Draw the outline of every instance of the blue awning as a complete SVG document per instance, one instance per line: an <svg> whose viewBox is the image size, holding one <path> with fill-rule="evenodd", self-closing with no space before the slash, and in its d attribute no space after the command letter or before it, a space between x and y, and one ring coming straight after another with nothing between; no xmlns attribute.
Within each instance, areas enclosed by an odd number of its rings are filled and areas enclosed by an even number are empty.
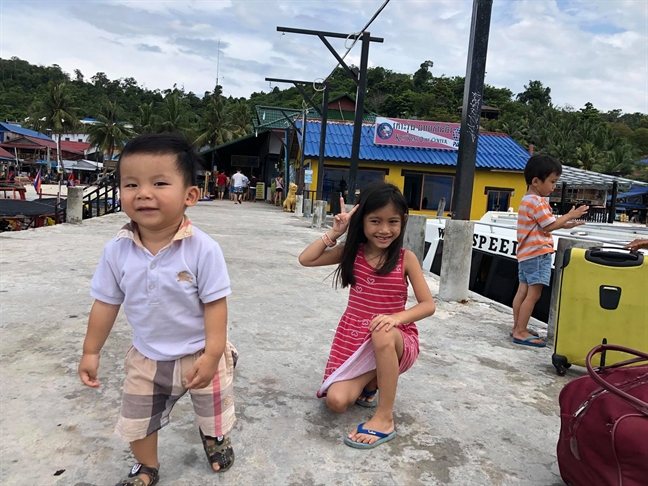
<svg viewBox="0 0 648 486"><path fill-rule="evenodd" d="M648 209L647 207L641 204L634 203L630 203L618 202L615 206L616 208L621 209L631 209L644 210Z"/></svg>
<svg viewBox="0 0 648 486"><path fill-rule="evenodd" d="M620 194L617 195L617 199L619 199L636 196L640 196L646 194L648 194L648 186L644 186L640 187L635 187L624 193Z"/></svg>

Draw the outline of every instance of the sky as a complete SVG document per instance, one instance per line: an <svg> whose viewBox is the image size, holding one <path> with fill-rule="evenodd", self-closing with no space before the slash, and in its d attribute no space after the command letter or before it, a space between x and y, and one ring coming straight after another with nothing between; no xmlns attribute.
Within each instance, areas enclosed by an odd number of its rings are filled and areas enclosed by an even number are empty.
<svg viewBox="0 0 648 486"><path fill-rule="evenodd" d="M277 32L277 26L347 33L359 32L385 0L39 0L0 0L0 58L17 57L39 65L57 64L72 76L75 69L81 70L87 80L97 72L105 72L110 79L132 77L148 89L167 89L176 84L200 96L214 87L217 76L226 96L247 97L253 92L268 91L275 86L263 80L267 77L310 80L326 77L337 63L318 37ZM598 110L648 113L648 2L644 0L494 0L488 49L486 82L496 87L506 87L519 94L530 80L541 80L550 90L555 105L580 108L590 101ZM369 66L380 66L397 72L414 73L425 59L433 61L432 75L465 76L473 1L451 0L392 0L368 30L385 42L370 44ZM349 63L359 64L360 43L347 56ZM342 39L330 40L340 53L350 44Z"/></svg>

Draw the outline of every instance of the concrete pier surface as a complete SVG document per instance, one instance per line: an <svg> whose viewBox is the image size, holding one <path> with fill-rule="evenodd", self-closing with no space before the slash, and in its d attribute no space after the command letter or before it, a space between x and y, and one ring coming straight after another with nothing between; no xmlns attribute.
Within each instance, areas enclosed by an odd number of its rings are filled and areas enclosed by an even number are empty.
<svg viewBox="0 0 648 486"><path fill-rule="evenodd" d="M565 382L584 373L572 367L566 378L557 377L551 364L551 348L538 349L514 345L509 337L513 317L500 305L475 296L467 304L437 302L437 314L418 323L422 353L412 369L400 377L395 407L396 439L371 451L353 450L342 443L344 435L371 416L370 410L356 406L342 415L333 415L315 395L320 384L334 331L346 304L348 290L335 290L331 285L331 268L303 268L296 259L301 251L324 231L309 228L309 222L262 203L236 204L225 202L202 202L187 212L195 225L215 238L223 248L234 290L229 300L229 338L241 353L234 379L238 420L231 435L237 459L231 470L223 474L211 473L204 455L189 398L184 396L172 413L172 424L160 432L161 485L525 485L552 486L561 484L555 454L560 422L557 397ZM89 283L104 245L128 221L123 213L84 221L81 225L62 225L0 235L1 367L0 414L0 485L114 485L134 463L128 447L113 432L120 405L124 355L130 347L130 328L121 312L102 353L99 375L100 389L85 388L76 374L90 308ZM436 297L438 279L428 274L426 279Z"/></svg>

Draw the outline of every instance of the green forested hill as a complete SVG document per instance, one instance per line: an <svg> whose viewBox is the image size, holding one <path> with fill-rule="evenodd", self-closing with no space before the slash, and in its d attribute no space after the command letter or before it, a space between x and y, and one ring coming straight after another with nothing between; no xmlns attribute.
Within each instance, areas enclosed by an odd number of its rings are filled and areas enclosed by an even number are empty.
<svg viewBox="0 0 648 486"><path fill-rule="evenodd" d="M43 109L51 105L53 87L58 86L68 111L79 119L86 117L97 118L108 124L104 129L127 122L134 127L126 136L140 132L180 130L201 143L221 143L241 135L250 130L250 119L254 105L279 106L298 109L302 106L302 97L295 88L283 89L275 87L266 92L252 93L248 99L220 96L220 88L198 95L175 86L162 90L151 90L141 87L134 78L111 80L102 72L87 77L77 69L73 74L63 72L58 65L38 66L14 57L10 59L0 59L0 120L19 121L43 119ZM639 113L623 114L620 109L601 113L592 102L579 109L552 106L551 89L538 80L529 82L522 93L516 94L506 88L484 87L484 103L501 110L497 120L482 119L482 128L489 131L505 132L524 146L534 144L536 152L548 153L573 166L609 173L646 177L634 163L648 154L648 115ZM367 81L366 109L385 116L459 122L464 86L464 77L434 77L430 71L433 63L425 60L414 74L398 73L379 67L369 69ZM331 92L331 98L344 93L355 94L355 86L340 67L329 80L335 85ZM310 88L317 102L320 97Z"/></svg>

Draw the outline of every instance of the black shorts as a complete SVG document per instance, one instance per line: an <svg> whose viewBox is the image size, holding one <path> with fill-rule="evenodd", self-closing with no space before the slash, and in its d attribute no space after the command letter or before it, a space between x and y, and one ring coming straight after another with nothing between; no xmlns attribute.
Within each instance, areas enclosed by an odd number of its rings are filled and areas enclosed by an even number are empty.
<svg viewBox="0 0 648 486"><path fill-rule="evenodd" d="M283 188L276 188L276 192L283 192Z"/></svg>

